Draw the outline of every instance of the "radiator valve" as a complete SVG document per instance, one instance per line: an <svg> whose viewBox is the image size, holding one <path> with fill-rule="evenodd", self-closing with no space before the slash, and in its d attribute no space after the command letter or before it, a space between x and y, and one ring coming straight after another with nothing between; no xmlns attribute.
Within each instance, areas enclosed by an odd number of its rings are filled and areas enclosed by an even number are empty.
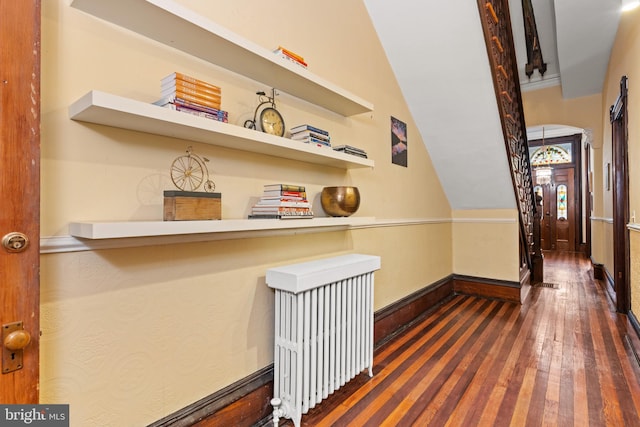
<svg viewBox="0 0 640 427"><path fill-rule="evenodd" d="M273 398L270 402L274 409L273 412L273 425L274 427L278 427L280 418L285 416L286 415L286 411L282 408L281 407L282 403L281 399L277 398Z"/></svg>

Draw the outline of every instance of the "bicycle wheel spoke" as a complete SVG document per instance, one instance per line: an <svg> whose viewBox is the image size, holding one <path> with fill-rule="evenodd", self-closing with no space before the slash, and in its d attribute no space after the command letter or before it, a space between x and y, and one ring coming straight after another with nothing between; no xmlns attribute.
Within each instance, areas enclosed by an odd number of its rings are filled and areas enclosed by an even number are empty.
<svg viewBox="0 0 640 427"><path fill-rule="evenodd" d="M179 188L186 191L192 191L197 189L202 184L204 177L203 166L201 161L194 157L187 155L175 159L171 166L170 172L173 183Z"/></svg>

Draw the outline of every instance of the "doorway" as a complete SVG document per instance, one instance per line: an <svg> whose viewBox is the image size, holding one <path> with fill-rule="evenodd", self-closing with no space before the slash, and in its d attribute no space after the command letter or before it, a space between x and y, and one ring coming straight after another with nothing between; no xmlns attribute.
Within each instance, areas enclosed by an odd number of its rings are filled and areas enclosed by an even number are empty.
<svg viewBox="0 0 640 427"><path fill-rule="evenodd" d="M575 174L574 167L554 168L552 184L537 185L534 190L542 199L541 238L541 249L547 251L563 251L576 252L576 234L577 222L575 200ZM536 178L534 170L534 183Z"/></svg>
<svg viewBox="0 0 640 427"><path fill-rule="evenodd" d="M614 295L617 311L623 313L628 313L631 307L630 272L630 251L629 232L627 228L629 221L629 190L627 130L628 123L627 104L627 76L622 76L620 84L620 94L610 109L610 117L612 137L613 171L613 237L614 259Z"/></svg>
<svg viewBox="0 0 640 427"><path fill-rule="evenodd" d="M40 173L40 21L40 0L24 1L0 0L0 38L3 44L0 54L0 97L4 108L0 108L0 194L2 200L2 213L0 217L0 313L0 323L2 331L0 346L2 369L0 373L0 402L4 404L17 404L38 403L39 353L39 305Z"/></svg>
<svg viewBox="0 0 640 427"><path fill-rule="evenodd" d="M582 221L581 148L582 134L573 135L529 141L534 187L534 192L542 197L541 240L541 250L546 251L576 252L585 250L582 243L583 232ZM551 166L552 170L550 182L535 184L538 180L538 173L537 168L546 165Z"/></svg>

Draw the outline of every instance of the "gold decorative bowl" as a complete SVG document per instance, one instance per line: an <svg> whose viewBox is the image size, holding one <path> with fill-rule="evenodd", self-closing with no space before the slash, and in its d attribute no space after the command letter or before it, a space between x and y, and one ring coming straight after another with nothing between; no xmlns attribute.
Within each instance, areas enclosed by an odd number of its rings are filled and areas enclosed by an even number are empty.
<svg viewBox="0 0 640 427"><path fill-rule="evenodd" d="M335 217L346 217L351 215L356 212L359 207L360 201L360 194L357 187L349 186L339 186L335 187L324 187L321 194L321 204L324 211L329 215Z"/></svg>

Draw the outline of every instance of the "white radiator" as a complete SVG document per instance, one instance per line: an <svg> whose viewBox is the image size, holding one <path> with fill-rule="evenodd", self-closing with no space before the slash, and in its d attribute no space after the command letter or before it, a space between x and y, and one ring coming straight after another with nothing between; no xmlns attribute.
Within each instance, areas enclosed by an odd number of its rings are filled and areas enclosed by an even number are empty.
<svg viewBox="0 0 640 427"><path fill-rule="evenodd" d="M367 368L372 377L373 351L373 309L374 271L380 269L380 257L356 254L325 259L269 269L266 273L266 283L275 290L274 400L274 426L278 426L279 418L291 418L296 427L300 427L301 417L329 395Z"/></svg>

